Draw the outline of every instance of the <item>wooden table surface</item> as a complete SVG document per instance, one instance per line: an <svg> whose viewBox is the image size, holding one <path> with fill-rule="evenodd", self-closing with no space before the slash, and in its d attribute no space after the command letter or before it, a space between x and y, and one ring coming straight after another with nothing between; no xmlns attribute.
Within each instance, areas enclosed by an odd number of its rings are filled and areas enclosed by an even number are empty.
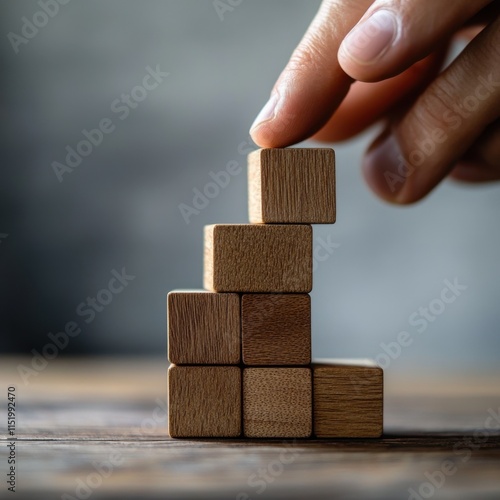
<svg viewBox="0 0 500 500"><path fill-rule="evenodd" d="M500 373L482 374L447 374L409 373L406 377L386 375L385 396L385 434L380 440L253 440L173 440L167 437L166 416L166 361L133 359L119 360L97 358L53 360L25 385L18 373L18 365L30 366L31 358L0 358L0 439L4 442L0 448L1 498L120 498L279 499L330 498L408 499L412 488L421 498L466 499L500 499ZM16 386L17 434L17 497L8 492L4 478L7 467L7 389Z"/></svg>

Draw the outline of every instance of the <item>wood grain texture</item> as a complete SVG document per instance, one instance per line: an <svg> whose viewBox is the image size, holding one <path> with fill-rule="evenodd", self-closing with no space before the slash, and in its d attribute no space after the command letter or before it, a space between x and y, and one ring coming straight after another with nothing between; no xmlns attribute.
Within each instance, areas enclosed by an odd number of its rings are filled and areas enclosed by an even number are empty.
<svg viewBox="0 0 500 500"><path fill-rule="evenodd" d="M316 437L327 438L372 438L381 437L383 430L383 370L374 363L368 360L320 360L312 364L314 395L313 407L314 433Z"/></svg>
<svg viewBox="0 0 500 500"><path fill-rule="evenodd" d="M312 227L308 225L272 225L229 224L205 226L204 273L204 288L219 292L248 292L309 293L312 288Z"/></svg>
<svg viewBox="0 0 500 500"><path fill-rule="evenodd" d="M242 356L244 365L289 365L308 365L311 361L311 303L309 294L243 294L241 298L241 328Z"/></svg>
<svg viewBox="0 0 500 500"><path fill-rule="evenodd" d="M335 154L331 148L265 148L253 152L248 155L249 215L251 223L304 223L311 224L334 223L336 218L335 175Z"/></svg>
<svg viewBox="0 0 500 500"><path fill-rule="evenodd" d="M168 425L170 437L238 437L241 433L241 368L232 366L181 366L171 365L168 371Z"/></svg>
<svg viewBox="0 0 500 500"><path fill-rule="evenodd" d="M310 368L244 368L243 373L243 432L245 437L254 438L303 438L310 437L312 432L312 385Z"/></svg>
<svg viewBox="0 0 500 500"><path fill-rule="evenodd" d="M170 362L176 364L227 365L240 363L241 356L240 313L240 298L238 294L232 293L216 293L205 291L173 291L168 294L167 300L168 318L168 357Z"/></svg>

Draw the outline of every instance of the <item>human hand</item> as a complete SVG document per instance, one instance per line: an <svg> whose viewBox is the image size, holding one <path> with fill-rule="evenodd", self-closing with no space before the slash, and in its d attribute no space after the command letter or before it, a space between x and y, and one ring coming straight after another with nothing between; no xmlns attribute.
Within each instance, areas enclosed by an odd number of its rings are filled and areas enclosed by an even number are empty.
<svg viewBox="0 0 500 500"><path fill-rule="evenodd" d="M427 194L449 174L456 179L477 182L500 179L500 0L324 0L317 15L273 88L270 99L253 124L251 134L255 142L263 147L284 147L311 137L321 141L340 141L354 136L378 120L385 121L385 129L370 147L363 161L363 173L370 187L385 200L402 204L415 202ZM470 42L445 70L440 70L449 44L456 35L464 37Z"/></svg>

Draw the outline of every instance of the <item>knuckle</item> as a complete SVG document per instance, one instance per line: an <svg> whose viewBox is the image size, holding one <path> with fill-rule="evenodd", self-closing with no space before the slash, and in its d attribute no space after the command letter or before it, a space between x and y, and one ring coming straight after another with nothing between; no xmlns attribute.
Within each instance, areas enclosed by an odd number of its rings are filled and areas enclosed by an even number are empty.
<svg viewBox="0 0 500 500"><path fill-rule="evenodd" d="M300 72L305 71L318 70L322 68L325 62L325 55L328 51L324 43L318 35L312 34L296 48L291 57L287 66L288 70Z"/></svg>
<svg viewBox="0 0 500 500"><path fill-rule="evenodd" d="M413 117L417 127L423 130L439 128L448 128L448 123L446 117L453 104L457 100L458 90L457 84L449 77L444 75L435 81L419 98L414 109Z"/></svg>
<svg viewBox="0 0 500 500"><path fill-rule="evenodd" d="M492 58L494 62L497 66L500 59L500 15L491 28L490 35L486 40L485 48L486 56L486 60L490 62Z"/></svg>

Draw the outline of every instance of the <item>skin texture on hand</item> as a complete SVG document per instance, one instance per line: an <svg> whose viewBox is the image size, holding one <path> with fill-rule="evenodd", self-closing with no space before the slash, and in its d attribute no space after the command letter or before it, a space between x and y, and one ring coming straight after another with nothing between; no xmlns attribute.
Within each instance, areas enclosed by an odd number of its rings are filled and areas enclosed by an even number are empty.
<svg viewBox="0 0 500 500"><path fill-rule="evenodd" d="M261 147L284 147L308 138L329 142L349 139L377 121L384 120L385 129L370 147L363 162L363 174L373 191L389 202L405 204L420 200L448 175L463 181L480 182L500 179L500 1L486 0L346 0L326 0L274 86L270 99L253 124L250 135ZM470 42L445 70L441 68L448 47L456 36L465 36Z"/></svg>

